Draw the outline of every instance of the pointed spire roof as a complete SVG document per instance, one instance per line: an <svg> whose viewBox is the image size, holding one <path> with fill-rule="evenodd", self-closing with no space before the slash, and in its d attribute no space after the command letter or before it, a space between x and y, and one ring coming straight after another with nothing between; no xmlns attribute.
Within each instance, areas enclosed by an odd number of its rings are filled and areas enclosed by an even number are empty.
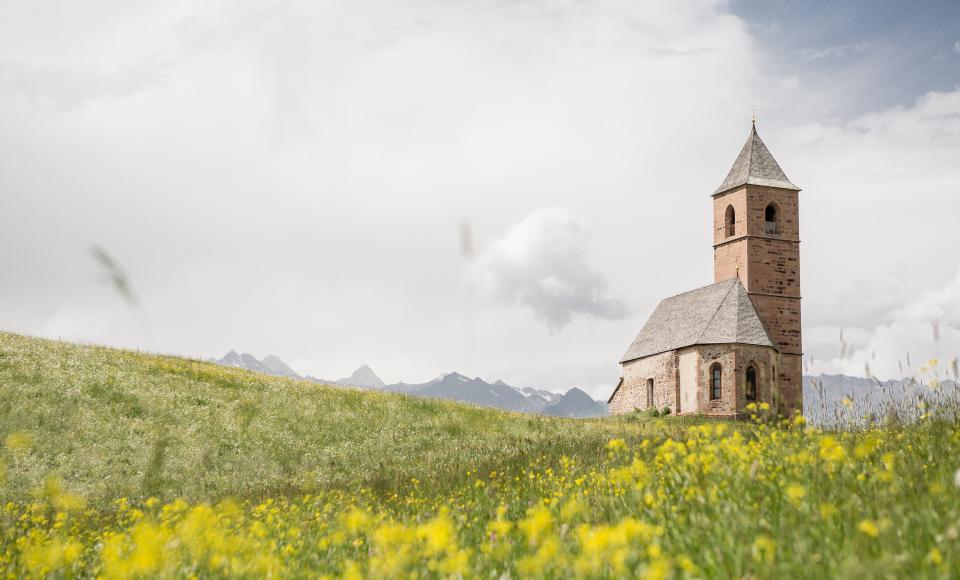
<svg viewBox="0 0 960 580"><path fill-rule="evenodd" d="M766 330L747 292L737 277L662 300L620 361L621 363L648 356L699 344L744 344L775 347Z"/></svg>
<svg viewBox="0 0 960 580"><path fill-rule="evenodd" d="M786 176L781 168L759 136L754 123L750 135L725 179L714 195L748 184L800 191L800 188L793 184Z"/></svg>

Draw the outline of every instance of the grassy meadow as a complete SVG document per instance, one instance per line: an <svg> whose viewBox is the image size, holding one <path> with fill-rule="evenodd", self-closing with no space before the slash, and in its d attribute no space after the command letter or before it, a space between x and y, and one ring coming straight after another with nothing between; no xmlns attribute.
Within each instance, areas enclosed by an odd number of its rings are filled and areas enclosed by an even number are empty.
<svg viewBox="0 0 960 580"><path fill-rule="evenodd" d="M708 578L713 577L957 577L960 573L960 424L928 414L915 424L896 423L830 432L812 428L800 417L777 423L759 410L752 424L637 416L584 420L538 417L389 394L343 389L260 375L197 361L0 334L0 501L0 567L11 577L568 577Z"/></svg>

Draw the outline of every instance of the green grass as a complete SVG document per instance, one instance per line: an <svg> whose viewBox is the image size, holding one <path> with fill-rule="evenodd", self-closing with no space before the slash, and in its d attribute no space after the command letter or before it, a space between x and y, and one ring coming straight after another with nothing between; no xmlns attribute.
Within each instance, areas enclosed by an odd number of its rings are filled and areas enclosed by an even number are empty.
<svg viewBox="0 0 960 580"><path fill-rule="evenodd" d="M655 430L680 429L685 422L624 419L572 420L502 412L450 402L355 390L268 376L194 360L58 342L1 333L0 344L0 439L21 431L33 439L28 453L9 460L0 500L27 500L46 478L55 474L68 488L100 506L118 497L215 501L226 496L255 497L304 493L321 489L356 489L403 490L414 477L438 489L457 487L468 469L525 464L534 456L598 458L606 441L617 436L635 440Z"/></svg>
<svg viewBox="0 0 960 580"><path fill-rule="evenodd" d="M423 577L874 578L957 578L960 571L960 430L955 413L926 412L914 423L863 424L847 430L825 431L768 417L742 423L636 416L586 420L558 419L486 410L459 404L337 388L258 375L201 362L0 334L0 434L3 438L0 520L0 575L44 577Z"/></svg>

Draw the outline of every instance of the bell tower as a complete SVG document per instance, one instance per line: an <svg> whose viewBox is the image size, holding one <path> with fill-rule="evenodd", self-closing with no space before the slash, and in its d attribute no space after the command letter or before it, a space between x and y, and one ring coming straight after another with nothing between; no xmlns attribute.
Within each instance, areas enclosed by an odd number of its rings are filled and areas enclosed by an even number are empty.
<svg viewBox="0 0 960 580"><path fill-rule="evenodd" d="M715 283L739 276L769 335L779 351L773 386L776 401L782 411L789 413L802 408L802 362L799 240L799 188L788 179L757 133L754 122L749 137L721 186L713 194L714 224Z"/></svg>

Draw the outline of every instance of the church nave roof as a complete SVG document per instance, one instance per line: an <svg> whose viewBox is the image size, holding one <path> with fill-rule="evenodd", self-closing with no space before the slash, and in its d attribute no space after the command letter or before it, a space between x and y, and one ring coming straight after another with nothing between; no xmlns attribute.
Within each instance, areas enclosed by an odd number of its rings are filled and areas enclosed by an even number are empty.
<svg viewBox="0 0 960 580"><path fill-rule="evenodd" d="M736 343L774 347L746 290L738 277L700 288L662 300L621 359L620 363L698 344L717 344Z"/></svg>

